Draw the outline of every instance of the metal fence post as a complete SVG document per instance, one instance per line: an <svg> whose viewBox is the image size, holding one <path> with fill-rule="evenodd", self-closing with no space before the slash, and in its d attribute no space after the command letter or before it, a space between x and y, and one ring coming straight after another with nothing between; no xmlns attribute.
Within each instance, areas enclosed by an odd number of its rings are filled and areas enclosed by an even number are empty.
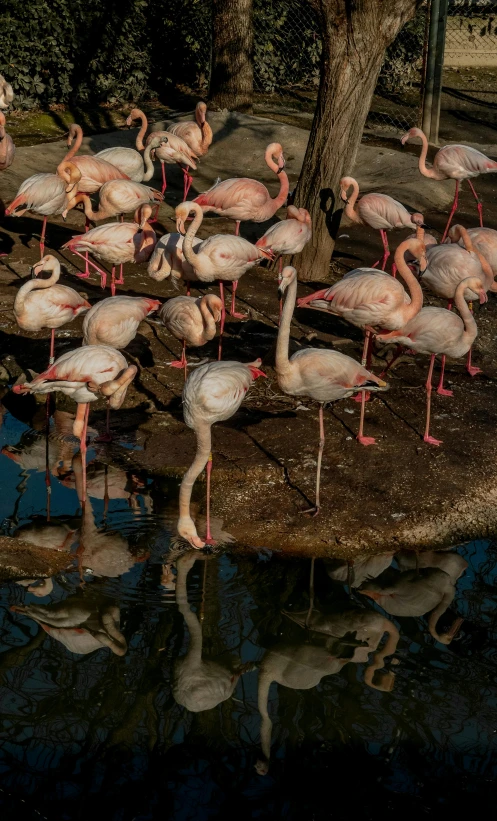
<svg viewBox="0 0 497 821"><path fill-rule="evenodd" d="M448 0L432 0L430 8L430 18L428 32L428 45L426 61L423 95L422 127L429 141L434 143L438 141L444 56L445 39L448 11Z"/></svg>

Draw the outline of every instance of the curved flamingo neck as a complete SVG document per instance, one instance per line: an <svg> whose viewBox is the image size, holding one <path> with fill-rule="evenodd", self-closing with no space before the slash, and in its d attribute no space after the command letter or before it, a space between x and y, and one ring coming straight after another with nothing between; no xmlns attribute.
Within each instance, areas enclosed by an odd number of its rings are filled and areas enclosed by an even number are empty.
<svg viewBox="0 0 497 821"><path fill-rule="evenodd" d="M143 111L137 109L132 112L133 119L140 119L141 124L140 129L136 137L135 145L139 151L143 151L145 147L143 141L146 132L148 127L148 121L146 116Z"/></svg>
<svg viewBox="0 0 497 821"><path fill-rule="evenodd" d="M457 243L462 239L465 249L470 253L474 253L475 251L473 243L469 234L467 230L462 225L454 226L452 235Z"/></svg>
<svg viewBox="0 0 497 821"><path fill-rule="evenodd" d="M197 448L195 458L185 474L180 486L179 497L179 513L178 530L185 527L198 538L198 536L190 511L191 494L194 483L206 465L211 451L211 426L207 423L203 421L195 426L195 431L197 442Z"/></svg>
<svg viewBox="0 0 497 821"><path fill-rule="evenodd" d="M83 203L84 213L87 218L93 221L103 219L107 216L107 213L99 208L97 212L93 211L90 197L84 193L77 193L71 200L68 206L67 210L71 210L76 207L79 203Z"/></svg>
<svg viewBox="0 0 497 821"><path fill-rule="evenodd" d="M409 268L405 260L405 252L415 250L419 247L419 242L414 239L408 239L399 245L395 253L394 260L400 275L407 286L410 294L411 300L410 304L404 304L401 309L404 315L404 324L414 317L421 310L423 303L423 293L418 281Z"/></svg>
<svg viewBox="0 0 497 821"><path fill-rule="evenodd" d="M69 161L76 155L80 148L82 143L83 136L82 127L74 123L70 128L70 134L68 140L68 145L71 146L72 141L75 136L75 142L65 156L64 161Z"/></svg>
<svg viewBox="0 0 497 821"><path fill-rule="evenodd" d="M190 204L190 210L195 212L195 216L190 226L187 231L183 241L183 253L185 258L195 270L199 268L199 255L194 252L193 247L193 241L202 222L203 218L203 213L202 209L198 204L194 202Z"/></svg>
<svg viewBox="0 0 497 821"><path fill-rule="evenodd" d="M355 205L359 194L359 186L357 181L353 178L346 178L347 190L351 187L353 188L351 196L347 198L347 200L344 211L346 216L356 223L361 223L361 219L355 209Z"/></svg>
<svg viewBox="0 0 497 821"><path fill-rule="evenodd" d="M205 336L212 339L216 333L216 323L214 318L213 311L217 302L217 297L212 294L208 294L203 296L200 302L199 309L202 316Z"/></svg>
<svg viewBox="0 0 497 821"><path fill-rule="evenodd" d="M392 655L396 652L397 646L400 639L400 635L398 630L393 623L385 618L383 627L388 636L387 640L384 646L374 654L371 664L367 668L365 672L364 679L366 684L374 689L387 690L393 686L393 679L390 687L379 686L374 684L374 675L376 671L381 669L384 665L384 661L387 656Z"/></svg>
<svg viewBox="0 0 497 821"><path fill-rule="evenodd" d="M46 262L40 271L50 271L52 272L50 277L46 279L39 279L36 277L33 281L35 288L48 288L57 283L60 277L60 262L55 258Z"/></svg>
<svg viewBox="0 0 497 821"><path fill-rule="evenodd" d="M455 592L445 594L436 608L431 612L428 623L428 628L431 636L438 641L441 641L441 637L436 628L438 621L448 608L453 600Z"/></svg>
<svg viewBox="0 0 497 821"><path fill-rule="evenodd" d="M291 367L288 354L289 348L291 322L295 306L297 291L297 278L295 274L288 288L278 332L275 362L276 370L281 372L287 370Z"/></svg>
<svg viewBox="0 0 497 821"><path fill-rule="evenodd" d="M146 182L153 178L154 172L154 166L151 157L151 151L153 150L153 146L150 144L145 147L143 158L145 168L145 172L143 177L142 182Z"/></svg>
<svg viewBox="0 0 497 821"><path fill-rule="evenodd" d="M47 289L56 284L60 276L60 265L56 259L47 263L42 270L52 270L52 274L50 278L46 279L42 279L34 278L25 283L19 290L16 296L14 304L14 310L16 314L21 314L25 306L25 301L29 293L35 290Z"/></svg>
<svg viewBox="0 0 497 821"><path fill-rule="evenodd" d="M466 287L464 279L457 287L454 298L454 302L464 324L464 330L462 334L463 339L472 343L476 337L477 333L477 325L474 316L467 303L464 297Z"/></svg>
<svg viewBox="0 0 497 821"><path fill-rule="evenodd" d="M412 136L419 136L422 141L422 149L418 161L418 165L420 173L427 177L438 180L445 179L445 175L439 175L432 166L427 168L426 161L428 150L428 141L426 136L421 129L416 129L416 134Z"/></svg>
<svg viewBox="0 0 497 821"><path fill-rule="evenodd" d="M204 120L200 125L202 135L201 144L203 150L206 151L212 143L213 135L212 129L208 122L204 118Z"/></svg>

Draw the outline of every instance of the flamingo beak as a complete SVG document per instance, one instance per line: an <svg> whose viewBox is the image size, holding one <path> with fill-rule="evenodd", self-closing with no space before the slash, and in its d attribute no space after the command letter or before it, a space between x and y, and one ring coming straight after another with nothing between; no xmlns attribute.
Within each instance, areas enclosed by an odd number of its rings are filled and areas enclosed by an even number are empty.
<svg viewBox="0 0 497 821"><path fill-rule="evenodd" d="M427 260L425 255L423 254L419 261L419 270L420 274L424 273L426 271L427 267Z"/></svg>
<svg viewBox="0 0 497 821"><path fill-rule="evenodd" d="M186 234L184 220L180 218L178 218L176 222L176 226L178 233L179 233L184 236Z"/></svg>
<svg viewBox="0 0 497 821"><path fill-rule="evenodd" d="M483 304L487 302L488 301L488 297L486 292L483 289L479 291L479 298L480 304Z"/></svg>

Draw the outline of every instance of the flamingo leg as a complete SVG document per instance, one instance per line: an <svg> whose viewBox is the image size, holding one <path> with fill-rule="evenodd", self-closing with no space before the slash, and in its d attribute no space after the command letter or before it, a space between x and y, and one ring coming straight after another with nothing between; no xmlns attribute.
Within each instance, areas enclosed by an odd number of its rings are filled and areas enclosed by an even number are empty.
<svg viewBox="0 0 497 821"><path fill-rule="evenodd" d="M182 355L180 360L171 361L169 364L170 367L177 368L182 368L184 371L184 376L185 382L187 377L187 370L186 347L186 341L184 338L182 349Z"/></svg>
<svg viewBox="0 0 497 821"><path fill-rule="evenodd" d="M441 243L444 243L445 240L452 221L453 216L456 211L458 206L459 184L459 180L456 180L455 194L452 207L447 224L446 225L442 238Z"/></svg>
<svg viewBox="0 0 497 821"><path fill-rule="evenodd" d="M230 314L233 318L242 319L247 319L248 315L241 313L235 311L236 292L238 284L238 280L234 280L232 284L232 292L231 301Z"/></svg>
<svg viewBox="0 0 497 821"><path fill-rule="evenodd" d="M396 361L403 355L404 349L403 345L397 345L396 348L395 354L394 354L384 370L379 374L380 378L383 378L386 374L393 366Z"/></svg>
<svg viewBox="0 0 497 821"><path fill-rule="evenodd" d="M466 364L466 369L470 376L473 377L480 373L481 373L481 369L471 365L472 357L472 346L468 352ZM473 306L471 301L468 305L471 312L473 313Z"/></svg>
<svg viewBox="0 0 497 821"><path fill-rule="evenodd" d="M52 329L51 332L50 352L49 357L49 365L52 365L54 362L54 357L55 335L55 329Z"/></svg>
<svg viewBox="0 0 497 821"><path fill-rule="evenodd" d="M89 255L88 251L86 252L85 253L85 277L88 277L90 273L89 268ZM87 216L85 214L85 233L89 231L90 226L90 222Z"/></svg>
<svg viewBox="0 0 497 821"><path fill-rule="evenodd" d="M112 266L111 273L111 284L110 288L112 297L113 296L115 296L115 266Z"/></svg>
<svg viewBox="0 0 497 821"><path fill-rule="evenodd" d="M187 200L188 195L193 179L193 178L188 171L188 167L183 167L184 181L184 197L183 201Z"/></svg>
<svg viewBox="0 0 497 821"><path fill-rule="evenodd" d="M45 246L45 241L47 221L47 217L46 215L43 219L42 230L39 243L40 253L40 258L43 258L44 254Z"/></svg>
<svg viewBox="0 0 497 821"><path fill-rule="evenodd" d="M185 281L186 291L186 295L190 297L191 291L190 283L187 279L187 281Z"/></svg>
<svg viewBox="0 0 497 821"><path fill-rule="evenodd" d="M78 405L77 417L83 415L83 427L80 440L80 449L82 460L82 492L81 501L83 505L86 501L86 489L87 485L86 468L87 438L87 432L90 403L85 403L87 404ZM81 414L79 410L80 406L83 409Z"/></svg>
<svg viewBox="0 0 497 821"><path fill-rule="evenodd" d="M278 287L281 283L282 279L282 269L283 259L280 254L278 265ZM279 311L278 326L280 325L283 305L283 300L284 299L280 298L279 303Z"/></svg>
<svg viewBox="0 0 497 821"><path fill-rule="evenodd" d="M380 232L382 240L384 252L381 267L382 270L386 270L386 266L390 253L387 235L386 231L384 229L380 229Z"/></svg>
<svg viewBox="0 0 497 821"><path fill-rule="evenodd" d="M364 426L365 408L365 404L366 400L365 397L366 391L361 391L361 401L360 420L359 431L357 437L358 442L365 446L374 445L376 442L375 438L369 437L364 436L363 430Z"/></svg>
<svg viewBox="0 0 497 821"><path fill-rule="evenodd" d="M315 506L312 508L302 511L304 513L311 513L314 517L318 515L320 511L320 482L322 459L325 441L324 420L323 404L321 403L319 407L319 428L320 434L318 450L318 454L316 476L316 483Z"/></svg>
<svg viewBox="0 0 497 821"><path fill-rule="evenodd" d="M431 354L431 358L426 385L426 420L425 431L423 439L425 443L437 446L441 444L441 440L438 440L431 436L429 432L430 427L431 405L432 380L435 358L435 354Z"/></svg>
<svg viewBox="0 0 497 821"><path fill-rule="evenodd" d="M366 362L370 362L372 351L372 345L371 332L368 330L365 331L363 351L361 361L362 367L369 367ZM353 401L364 403L365 401L369 401L370 397L370 391L364 391L353 397Z"/></svg>
<svg viewBox="0 0 497 821"><path fill-rule="evenodd" d="M120 264L120 269L119 278L120 279L116 280L116 284L124 285L123 267L123 263Z"/></svg>
<svg viewBox="0 0 497 821"><path fill-rule="evenodd" d="M107 400L106 419L106 429L105 433L95 438L95 442L108 442L106 443L112 442L113 438L110 429L110 404Z"/></svg>
<svg viewBox="0 0 497 821"><path fill-rule="evenodd" d="M240 220L236 220L235 235L235 236L239 236L240 228Z"/></svg>
<svg viewBox="0 0 497 821"><path fill-rule="evenodd" d="M214 545L217 543L213 539L211 534L210 525L210 491L211 483L212 461L212 453L210 453L206 468L206 532L205 544Z"/></svg>
<svg viewBox="0 0 497 821"><path fill-rule="evenodd" d="M482 204L478 195L473 185L469 179L467 179L468 185L469 185L477 204L477 208L479 213L479 217L480 227L483 227L483 219L482 210L483 212Z"/></svg>
<svg viewBox="0 0 497 821"><path fill-rule="evenodd" d="M441 370L439 383L436 391L438 395L445 396L453 396L453 391L444 388L443 386L444 380L444 376L446 360L446 356L442 354Z"/></svg>
<svg viewBox="0 0 497 821"><path fill-rule="evenodd" d="M220 296L222 304L221 314L220 329L219 343L218 352L218 361L220 361L222 357L222 344L226 313L225 305L224 288L223 282L219 281Z"/></svg>
<svg viewBox="0 0 497 821"><path fill-rule="evenodd" d="M161 192L164 196L167 186L166 174L165 167L165 163L161 161L162 173L162 185Z"/></svg>
<svg viewBox="0 0 497 821"><path fill-rule="evenodd" d="M100 275L101 279L101 287L104 289L106 286L107 272L98 267L92 260L88 260L89 265L93 267ZM75 250L71 252L78 256L85 261L85 256L79 252ZM78 271L77 276L80 278L87 278L89 275L89 273L79 273Z"/></svg>

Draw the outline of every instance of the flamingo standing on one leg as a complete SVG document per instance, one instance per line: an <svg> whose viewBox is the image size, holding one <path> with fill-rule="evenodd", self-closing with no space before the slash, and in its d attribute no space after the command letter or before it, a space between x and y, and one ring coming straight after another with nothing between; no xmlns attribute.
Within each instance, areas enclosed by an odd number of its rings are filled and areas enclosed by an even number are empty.
<svg viewBox="0 0 497 821"><path fill-rule="evenodd" d="M294 267L288 266L283 269L280 290L281 295L288 289L287 295L278 334L275 368L279 387L286 393L293 396L307 396L319 402L319 419L320 435L316 479L316 497L315 506L309 511L316 515L320 512L320 481L322 457L325 441L323 410L325 402L334 402L364 390L383 391L388 389L388 385L350 357L336 351L307 348L296 352L290 359L288 355L291 321L294 311L297 293L297 273ZM363 416L357 438L363 444L373 444L375 440L363 435Z"/></svg>
<svg viewBox="0 0 497 821"><path fill-rule="evenodd" d="M0 110L0 171L6 170L13 162L15 154L15 146L11 136L5 131L5 126L6 122L5 115Z"/></svg>
<svg viewBox="0 0 497 821"><path fill-rule="evenodd" d="M287 218L270 227L266 232L256 243L257 247L279 256L279 270L278 283L281 282L283 255L300 253L312 236L311 216L306 209L290 205L287 210ZM279 312L281 318L282 306L281 300Z"/></svg>
<svg viewBox="0 0 497 821"><path fill-rule="evenodd" d="M40 257L44 257L46 226L48 216L64 214L71 199L76 195L81 177L81 172L73 163L63 162L58 166L56 174L42 173L36 174L26 179L21 185L14 199L6 209L5 216L21 216L27 211L31 211L37 214L43 215L43 225L39 243L40 249Z"/></svg>
<svg viewBox="0 0 497 821"><path fill-rule="evenodd" d="M265 160L268 167L280 178L280 190L276 198L272 199L266 187L258 181L248 178L234 178L218 182L206 192L195 198L194 202L201 206L204 213L211 212L236 220L235 235L239 234L240 222L246 220L257 222L263 222L269 220L286 201L289 190L289 182L287 174L284 170L285 164L282 146L277 143L271 143L265 150Z"/></svg>
<svg viewBox="0 0 497 821"><path fill-rule="evenodd" d="M455 304L461 316L443 308L431 307L422 308L420 312L401 329L376 336L379 342L388 342L392 341L421 353L431 356L426 388L426 422L423 442L438 446L441 442L430 435L430 418L433 368L436 356L441 354L458 359L468 353L477 335L477 325L465 299L465 293L468 289L478 294L481 304L487 300L486 290L481 278L471 277L461 281L456 288L455 297Z"/></svg>
<svg viewBox="0 0 497 821"><path fill-rule="evenodd" d="M123 267L124 263L142 263L148 260L156 244L156 236L149 222L152 211L150 205L146 204L136 210L133 223L126 222L106 224L90 230L86 233L71 238L63 247L80 256L84 253L91 255L112 265L111 282L111 292L114 297L116 284L124 284ZM100 273L102 287L105 287L107 273L92 262L89 263ZM115 267L120 264L120 279L115 281ZM87 198L85 194L85 207L88 208ZM77 274L81 277L86 277L87 273ZM97 215L92 211L93 217Z"/></svg>
<svg viewBox="0 0 497 821"><path fill-rule="evenodd" d="M355 269L329 288L316 292L298 300L298 307L309 306L316 309L327 311L344 319L366 331L361 365L369 368L371 337L374 328L393 330L401 328L421 310L423 303L423 293L418 281L406 263L405 254L409 251L419 262L420 271L424 271L426 267L426 248L422 240L423 228L418 228L420 238L410 238L401 243L396 250L394 260L400 275L409 288L410 296L405 290L402 284L390 275L376 269L368 268ZM361 424L364 419L366 392L361 392Z"/></svg>
<svg viewBox="0 0 497 821"><path fill-rule="evenodd" d="M210 530L210 478L212 467L211 438L211 428L214 423L229 419L239 408L251 384L257 377L266 375L259 369L262 360L247 364L231 361L209 363L200 367L190 374L183 389L183 400L184 418L187 425L195 431L197 442L197 451L193 462L185 474L180 487L179 500L179 517L177 525L178 534L196 548L201 548L208 544L214 544ZM190 513L190 504L192 489L195 481L205 467L207 471L207 532L205 542L199 537L193 520Z"/></svg>
<svg viewBox="0 0 497 821"><path fill-rule="evenodd" d="M180 360L169 362L170 367L183 368L186 381L187 369L186 346L199 347L204 345L216 336L216 323L220 322L222 314L222 303L220 298L213 294L207 294L198 299L188 296L179 296L168 300L162 307L159 313L159 319L175 338L183 342L182 356Z"/></svg>
<svg viewBox="0 0 497 821"><path fill-rule="evenodd" d="M428 141L426 136L420 128L412 128L400 139L403 146L410 138L419 137L422 141L422 149L419 159L419 169L422 175L435 180L455 179L456 183L455 194L449 218L441 242L445 241L451 222L458 206L459 182L466 179L476 201L479 214L480 226L483 227L482 206L475 189L470 179L485 173L492 173L497 171L497 163L479 151L469 146L461 145L451 145L445 146L438 150L433 160L433 164L430 168L426 166L426 160L428 149Z"/></svg>
<svg viewBox="0 0 497 821"><path fill-rule="evenodd" d="M46 255L32 269L34 277L24 284L17 293L14 303L14 315L18 325L24 331L36 332L47 328L51 329L51 339L49 365L53 364L54 358L55 330L71 321L84 312L90 309L91 305L72 288L57 283L60 277L60 263L53 255ZM38 278L43 271L51 272L51 276L47 279Z"/></svg>
<svg viewBox="0 0 497 821"><path fill-rule="evenodd" d="M380 268L385 271L390 252L387 235L388 230L403 228L411 228L415 226L422 226L424 219L421 213L411 213L400 203L389 196L384 194L373 192L363 195L358 202L359 186L356 180L351 177L343 177L340 182L341 192L341 198L346 204L345 209L345 215L355 223L369 226L380 231L384 252ZM347 196L351 186L353 190L351 197ZM395 277L395 265L393 271ZM379 264L378 261L373 267Z"/></svg>
<svg viewBox="0 0 497 821"><path fill-rule="evenodd" d="M239 236L220 234L210 236L193 250L193 240L203 220L203 212L201 207L196 201L181 203L176 209L177 231L185 234L185 223L191 212L195 215L183 241L183 253L185 258L192 267L199 281L208 282L219 281L220 295L223 306L221 322L219 355L220 359L225 317L223 281L233 282L230 315L242 319L246 316L235 311L236 290L238 281L243 274L257 263L259 259L266 258L272 259L272 253L259 248Z"/></svg>
<svg viewBox="0 0 497 821"><path fill-rule="evenodd" d="M465 250L456 244L444 244L430 248L427 252L427 267L421 278L421 283L437 296L448 300L448 308L451 309L457 286L464 278L473 277L481 279L486 291L497 292L497 284L494 280L492 269L484 256L474 248L470 236L464 227L456 224L451 230L451 236L455 242L462 240L465 246ZM442 364L440 380L437 390L438 395L452 396L452 392L444 389L445 356L442 356ZM471 365L471 347L468 352L466 368L471 377L477 375L481 370ZM466 288L465 297L469 303L478 298L478 294Z"/></svg>
<svg viewBox="0 0 497 821"><path fill-rule="evenodd" d="M82 502L86 502L86 442L89 412L89 403L97 400L102 395L108 397L110 408L117 409L123 404L127 389L137 372L137 366L129 366L123 355L115 349L108 346L97 345L84 347L63 354L44 372L39 375L31 382L15 386L12 391L18 394L47 394L58 390L73 398L78 404L76 416L73 426L73 434L80 439L83 464L83 477Z"/></svg>

